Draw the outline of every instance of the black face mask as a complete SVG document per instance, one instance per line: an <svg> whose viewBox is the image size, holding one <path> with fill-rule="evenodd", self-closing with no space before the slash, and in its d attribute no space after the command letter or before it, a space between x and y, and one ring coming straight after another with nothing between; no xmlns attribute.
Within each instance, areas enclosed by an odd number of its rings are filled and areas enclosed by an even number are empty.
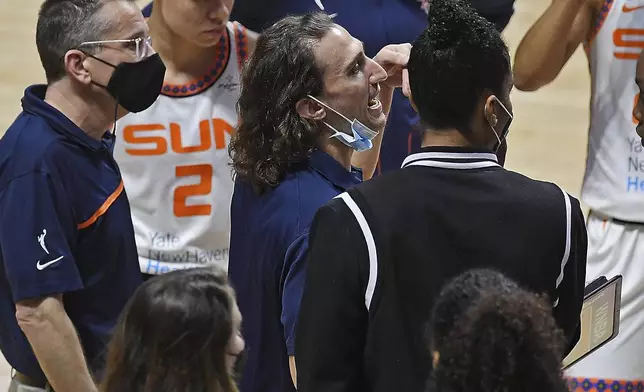
<svg viewBox="0 0 644 392"><path fill-rule="evenodd" d="M117 100L118 104L128 111L135 113L148 109L156 100L160 94L164 80L166 68L158 53L138 62L124 62L116 66L94 56L88 55L99 61L115 68L107 86L104 86L94 83L104 88Z"/></svg>

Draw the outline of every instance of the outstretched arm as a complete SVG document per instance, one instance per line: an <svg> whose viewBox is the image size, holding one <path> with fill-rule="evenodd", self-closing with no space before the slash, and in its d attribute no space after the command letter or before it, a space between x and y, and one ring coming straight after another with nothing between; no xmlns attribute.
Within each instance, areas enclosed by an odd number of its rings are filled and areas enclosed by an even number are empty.
<svg viewBox="0 0 644 392"><path fill-rule="evenodd" d="M598 8L596 0L553 0L551 5L529 30L521 42L516 52L514 66L514 84L520 91L533 91L548 84L554 80L580 44L589 37Z"/></svg>

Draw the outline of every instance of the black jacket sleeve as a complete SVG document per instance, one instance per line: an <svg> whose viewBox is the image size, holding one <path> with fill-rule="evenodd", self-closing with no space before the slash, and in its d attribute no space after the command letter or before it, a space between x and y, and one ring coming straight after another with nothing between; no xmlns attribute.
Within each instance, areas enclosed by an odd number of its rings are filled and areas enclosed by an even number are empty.
<svg viewBox="0 0 644 392"><path fill-rule="evenodd" d="M365 391L363 372L363 354L367 331L368 313L365 303L366 278L363 265L368 265L368 255L364 236L353 214L341 199L334 199L318 211L312 224L310 242L307 278L302 299L296 333L295 355L297 370L297 389L306 392L358 392Z"/></svg>
<svg viewBox="0 0 644 392"><path fill-rule="evenodd" d="M563 330L566 338L567 346L565 352L566 356L571 351L579 340L581 329L581 312L584 294L587 254L587 234L584 217L577 199L570 197L571 211L571 240L569 257L564 269L563 279L559 285L556 293L558 300L554 309L554 316L558 324Z"/></svg>

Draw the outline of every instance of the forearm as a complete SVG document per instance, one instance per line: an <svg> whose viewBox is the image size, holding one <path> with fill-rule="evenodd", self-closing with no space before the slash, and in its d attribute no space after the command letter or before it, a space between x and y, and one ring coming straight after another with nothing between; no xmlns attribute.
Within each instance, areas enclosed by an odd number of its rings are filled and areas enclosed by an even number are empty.
<svg viewBox="0 0 644 392"><path fill-rule="evenodd" d="M567 60L579 43L571 42L569 38L579 12L585 4L585 0L554 0L546 11L529 30L521 42L515 55L514 74L515 84L518 89L528 91L535 90L554 80L565 64Z"/></svg>
<svg viewBox="0 0 644 392"><path fill-rule="evenodd" d="M363 180L367 180L372 177L376 169L379 160L379 156L386 125L381 128L383 129L378 129L378 135L372 140L373 146L370 150L353 154L352 161L353 166L361 168L363 172ZM388 118L392 105L394 89L381 85L380 98L384 115Z"/></svg>
<svg viewBox="0 0 644 392"><path fill-rule="evenodd" d="M42 300L27 301L17 304L16 315L19 325L26 336L50 385L57 391L64 391L93 392L98 390L90 375L75 328L63 308L62 299L59 295L58 297L48 297Z"/></svg>
<svg viewBox="0 0 644 392"><path fill-rule="evenodd" d="M293 384L297 389L297 372L296 368L295 357L290 355L289 360L289 368Z"/></svg>

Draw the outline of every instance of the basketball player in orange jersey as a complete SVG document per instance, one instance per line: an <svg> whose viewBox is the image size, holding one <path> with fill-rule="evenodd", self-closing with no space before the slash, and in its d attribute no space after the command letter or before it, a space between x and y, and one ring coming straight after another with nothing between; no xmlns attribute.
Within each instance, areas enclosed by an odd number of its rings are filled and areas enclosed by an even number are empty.
<svg viewBox="0 0 644 392"><path fill-rule="evenodd" d="M618 337L568 370L574 390L620 391L644 389L644 275L644 156L640 140L633 131L637 122L633 114L639 95L639 90L635 82L636 63L644 45L644 0L553 0L551 5L527 33L516 52L514 71L515 86L520 90L533 91L553 81L576 49L582 44L588 57L592 82L590 111L591 115L586 169L581 196L582 201L591 209L587 220L588 246L587 282L603 274L609 278L618 273L624 276L620 328Z"/></svg>
<svg viewBox="0 0 644 392"><path fill-rule="evenodd" d="M130 199L141 271L148 277L176 269L215 264L227 267L229 234L229 207L233 184L227 149L230 136L237 124L235 105L240 93L240 71L255 43L256 35L237 23L228 21L234 0L156 0L153 7L149 6L144 9L150 31L152 46L160 55L167 68L166 76L161 95L149 109L123 118L117 122L115 157L120 166L126 190Z"/></svg>

